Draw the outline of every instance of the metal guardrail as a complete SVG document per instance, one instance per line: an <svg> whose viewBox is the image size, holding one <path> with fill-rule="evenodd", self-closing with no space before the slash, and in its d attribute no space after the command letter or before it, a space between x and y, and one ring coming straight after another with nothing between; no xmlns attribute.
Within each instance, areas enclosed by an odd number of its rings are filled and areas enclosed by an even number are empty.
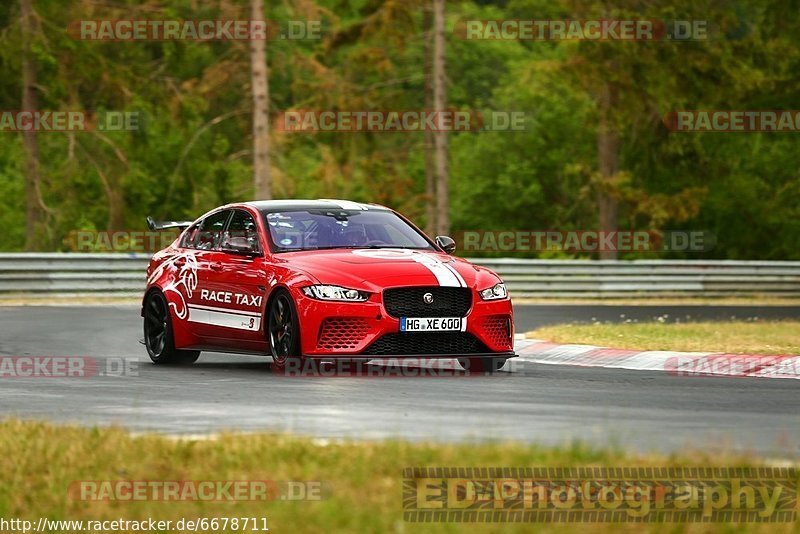
<svg viewBox="0 0 800 534"><path fill-rule="evenodd" d="M754 296L800 297L800 262L788 261L683 260L552 260L490 259L482 258L474 261L496 271L503 277L512 296L523 297L564 298L719 297Z"/></svg>
<svg viewBox="0 0 800 534"><path fill-rule="evenodd" d="M24 295L28 297L73 296L118 296L122 297L141 296L145 283L145 273L150 255L142 254L96 253L2 253L0 257L0 296Z"/></svg>
<svg viewBox="0 0 800 534"><path fill-rule="evenodd" d="M800 262L784 261L742 261L720 260L697 261L647 260L620 261L495 259L481 258L471 260L496 271L503 277L513 297L561 298L714 297L748 296L761 295L780 297L800 297ZM29 296L140 296L145 282L145 271L149 258L148 254L13 253L0 255L0 296L24 295Z"/></svg>

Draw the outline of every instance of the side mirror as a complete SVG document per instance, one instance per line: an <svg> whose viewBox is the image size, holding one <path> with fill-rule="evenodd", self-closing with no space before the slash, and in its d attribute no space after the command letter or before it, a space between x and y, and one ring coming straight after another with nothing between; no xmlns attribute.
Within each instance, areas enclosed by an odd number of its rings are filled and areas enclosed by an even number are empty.
<svg viewBox="0 0 800 534"><path fill-rule="evenodd" d="M240 237L226 236L223 240L221 247L221 250L228 253L251 256L255 256L259 254L254 240L246 237Z"/></svg>
<svg viewBox="0 0 800 534"><path fill-rule="evenodd" d="M456 243L451 237L447 236L437 236L435 240L436 244L442 248L446 253L451 254L456 250Z"/></svg>

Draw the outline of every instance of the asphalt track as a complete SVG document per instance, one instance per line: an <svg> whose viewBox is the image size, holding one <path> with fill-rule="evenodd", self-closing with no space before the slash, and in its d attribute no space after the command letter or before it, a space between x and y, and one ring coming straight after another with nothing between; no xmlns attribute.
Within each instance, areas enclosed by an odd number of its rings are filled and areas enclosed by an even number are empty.
<svg viewBox="0 0 800 534"><path fill-rule="evenodd" d="M0 356L90 356L102 360L125 358L139 360L129 375L86 378L0 378L0 415L93 425L117 424L136 431L155 431L173 434L215 433L224 429L293 432L322 438L399 439L447 441L514 440L564 446L578 439L594 446L616 446L637 451L694 449L751 451L759 455L778 458L800 458L800 380L676 377L661 373L545 365L518 361L512 371L489 376L395 377L374 378L345 376L290 378L273 373L266 358L204 353L192 367L157 367L151 364L139 343L141 326L137 308L131 306L61 307L0 307ZM625 306L516 306L518 331L558 322L644 320L661 316L668 320L788 317L800 316L798 307L767 307L763 308L664 306L629 307Z"/></svg>

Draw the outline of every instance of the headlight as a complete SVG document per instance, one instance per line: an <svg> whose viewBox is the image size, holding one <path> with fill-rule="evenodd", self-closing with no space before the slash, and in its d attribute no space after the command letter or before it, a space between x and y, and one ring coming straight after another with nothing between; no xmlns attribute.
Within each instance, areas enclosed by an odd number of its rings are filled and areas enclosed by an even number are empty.
<svg viewBox="0 0 800 534"><path fill-rule="evenodd" d="M480 291L480 295L483 300L496 300L501 299L507 297L507 291L504 283L501 282L490 288Z"/></svg>
<svg viewBox="0 0 800 534"><path fill-rule="evenodd" d="M310 297L322 300L333 301L362 302L368 300L369 293L352 289L344 288L339 286L329 285L315 285L302 288L303 293Z"/></svg>

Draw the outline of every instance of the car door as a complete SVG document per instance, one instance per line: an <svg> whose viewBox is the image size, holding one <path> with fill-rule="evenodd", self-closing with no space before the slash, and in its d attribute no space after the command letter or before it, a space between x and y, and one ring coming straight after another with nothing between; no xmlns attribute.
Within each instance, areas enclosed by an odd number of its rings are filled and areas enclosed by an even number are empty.
<svg viewBox="0 0 800 534"><path fill-rule="evenodd" d="M184 246L187 254L193 256L194 267L196 271L197 287L189 296L188 301L189 314L188 319L191 331L202 340L206 341L215 334L215 323L219 322L217 306L210 288L212 267L223 233L232 214L232 210L227 209L215 212L204 218L195 229L190 228Z"/></svg>
<svg viewBox="0 0 800 534"><path fill-rule="evenodd" d="M214 342L226 348L263 351L266 346L262 325L266 287L266 278L264 256L259 237L255 218L248 210L239 208L234 210L223 233L219 246L209 254L209 266L206 285L208 305L215 307L215 323L209 327L208 335L214 338Z"/></svg>

